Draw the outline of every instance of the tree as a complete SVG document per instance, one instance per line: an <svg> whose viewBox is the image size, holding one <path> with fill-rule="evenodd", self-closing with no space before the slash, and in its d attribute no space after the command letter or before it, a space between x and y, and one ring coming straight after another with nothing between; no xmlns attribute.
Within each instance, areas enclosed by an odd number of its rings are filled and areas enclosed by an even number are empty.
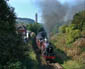
<svg viewBox="0 0 85 69"><path fill-rule="evenodd" d="M27 29L30 30L30 31L35 33L36 34L41 30L39 29L43 28L41 24L37 23L33 23L35 24L31 24L27 25Z"/></svg>
<svg viewBox="0 0 85 69"><path fill-rule="evenodd" d="M22 43L23 43L21 37L16 34L16 30L15 25L16 19L15 21L16 18L13 8L8 6L7 2L4 0L0 0L0 65L5 66L3 65L7 65L8 62L10 62L21 59L21 58L23 55L23 50L21 42Z"/></svg>
<svg viewBox="0 0 85 69"><path fill-rule="evenodd" d="M83 12L80 12L76 14L75 14L73 19L72 24L75 24L77 29L82 30L80 31L85 30L85 11L81 11Z"/></svg>

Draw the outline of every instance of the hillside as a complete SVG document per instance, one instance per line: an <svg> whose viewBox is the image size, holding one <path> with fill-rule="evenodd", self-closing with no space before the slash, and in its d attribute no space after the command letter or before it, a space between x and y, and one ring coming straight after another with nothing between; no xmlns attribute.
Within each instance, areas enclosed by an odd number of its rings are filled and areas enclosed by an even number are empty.
<svg viewBox="0 0 85 69"><path fill-rule="evenodd" d="M16 20L17 24L25 24L25 25L29 24L33 24L35 21L33 19L27 18L17 18Z"/></svg>
<svg viewBox="0 0 85 69"><path fill-rule="evenodd" d="M62 64L65 69L85 69L85 11L80 11L82 12L79 12L75 14L73 19L71 23L68 25L67 24L65 25L60 26L59 31L57 34L51 36L51 42L54 44L55 48L55 49L59 49L64 52L67 56L68 57L65 62L65 59L63 64ZM59 55L63 60L64 56L62 54L58 53L56 54ZM58 51L56 50L55 50L56 52Z"/></svg>

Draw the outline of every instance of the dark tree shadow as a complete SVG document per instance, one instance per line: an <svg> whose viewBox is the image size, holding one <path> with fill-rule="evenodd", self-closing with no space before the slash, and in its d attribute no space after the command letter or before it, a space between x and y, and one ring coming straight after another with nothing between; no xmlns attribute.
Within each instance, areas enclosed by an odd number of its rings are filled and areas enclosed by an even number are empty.
<svg viewBox="0 0 85 69"><path fill-rule="evenodd" d="M21 60L22 64L21 68L24 69L35 69L33 68L37 69L38 69L38 64L37 65L36 61L33 60L29 57L25 57L23 60L22 62ZM37 68L36 68L36 67L37 67Z"/></svg>

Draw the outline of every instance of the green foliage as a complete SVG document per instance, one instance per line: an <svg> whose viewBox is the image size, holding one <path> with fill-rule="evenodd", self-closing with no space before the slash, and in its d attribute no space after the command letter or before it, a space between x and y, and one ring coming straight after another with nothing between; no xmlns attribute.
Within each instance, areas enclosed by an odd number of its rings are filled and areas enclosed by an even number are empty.
<svg viewBox="0 0 85 69"><path fill-rule="evenodd" d="M72 42L75 41L79 36L80 38L81 33L80 30L76 29L77 30L72 30L68 28L69 30L67 34L66 42L67 44Z"/></svg>
<svg viewBox="0 0 85 69"><path fill-rule="evenodd" d="M21 67L22 63L19 61L17 61L17 62L9 64L8 67L8 69L23 69Z"/></svg>
<svg viewBox="0 0 85 69"><path fill-rule="evenodd" d="M75 29L75 24L71 24L67 27L66 28L66 33L71 33L73 29L74 31Z"/></svg>
<svg viewBox="0 0 85 69"><path fill-rule="evenodd" d="M7 2L4 0L0 0L0 63L2 66L2 67L6 66L9 61L13 62L13 61L17 60L21 60L23 58L24 54L23 55L24 51L23 44L22 40L20 36L16 34L16 30L15 25L16 19L15 21L16 17L14 13L14 9L13 8L8 6Z"/></svg>
<svg viewBox="0 0 85 69"><path fill-rule="evenodd" d="M72 60L65 62L63 65L64 69L81 69L82 65L83 64L76 62L78 61L73 61Z"/></svg>
<svg viewBox="0 0 85 69"><path fill-rule="evenodd" d="M42 27L42 25L38 23L33 23L35 24L31 24L27 25L27 29L35 33L36 35Z"/></svg>
<svg viewBox="0 0 85 69"><path fill-rule="evenodd" d="M5 34L6 32L11 33L13 33L14 35L15 31L15 19L16 19L13 8L12 7L10 8L7 4L5 0L0 0L0 31L2 34L4 30Z"/></svg>
<svg viewBox="0 0 85 69"><path fill-rule="evenodd" d="M72 22L72 24L75 24L76 25L76 29L78 29L82 31L83 30L85 30L84 26L85 28L85 11L81 11L83 12L80 12L76 14L75 14L74 18Z"/></svg>
<svg viewBox="0 0 85 69"><path fill-rule="evenodd" d="M25 46L26 48L24 55L25 53L25 57L22 61L22 66L23 68L21 69L38 69L39 68L38 64L39 66L36 54L32 46L33 43L31 39L28 44L28 45Z"/></svg>
<svg viewBox="0 0 85 69"><path fill-rule="evenodd" d="M62 32L57 34L57 35L52 36L52 40L51 38L53 44L55 45L55 49L57 52L57 49L61 49L60 50L65 52L69 58L67 61L65 61L63 65L64 69L84 69L85 67L85 63L84 65L85 61L84 62L85 58L84 60L85 56L85 52L84 45L85 47L84 43L85 45L84 38L82 37L81 39L81 35L82 36L85 36L85 11L81 11L83 12L80 12L76 14L75 14L74 18L71 25L70 23L69 26L66 27L62 26L59 28L59 31ZM60 56L60 53L56 54Z"/></svg>
<svg viewBox="0 0 85 69"><path fill-rule="evenodd" d="M57 36L60 37L58 36L62 34L63 36L64 34L63 38L64 36L63 41L64 39L65 38L64 45L66 40L67 45L68 44L69 44L73 42L78 38L81 36L81 32L78 28L77 30L75 24L70 24L69 26L65 25L60 27L59 29L61 33ZM66 37L64 37L65 35ZM58 41L59 41L59 40L58 39ZM62 40L61 39L61 41L62 41Z"/></svg>
<svg viewBox="0 0 85 69"><path fill-rule="evenodd" d="M61 26L59 28L59 32L64 33L66 33L66 27L69 27L66 25Z"/></svg>
<svg viewBox="0 0 85 69"><path fill-rule="evenodd" d="M73 18L72 24L69 25L66 29L67 36L66 41L66 43L70 43L74 41L76 40L74 39L76 39L82 34L80 34L82 30L84 33L85 29L85 11L81 11L83 12L80 12L74 15L74 20Z"/></svg>
<svg viewBox="0 0 85 69"><path fill-rule="evenodd" d="M60 29L62 32L62 33L66 33L67 38L66 36L66 42L67 44L72 42L79 37L81 32L79 31L81 30L76 29L76 28L74 24L70 24L67 28L67 26L61 26Z"/></svg>
<svg viewBox="0 0 85 69"><path fill-rule="evenodd" d="M8 61L15 61L17 59L18 60L22 59L22 58L24 55L24 49L22 45L23 45L23 41L21 45L20 37L19 36L15 36L10 34L8 36L8 33L5 37L4 34L1 38L0 36L0 64L5 65L6 65ZM15 39L15 37L16 37L16 38Z"/></svg>

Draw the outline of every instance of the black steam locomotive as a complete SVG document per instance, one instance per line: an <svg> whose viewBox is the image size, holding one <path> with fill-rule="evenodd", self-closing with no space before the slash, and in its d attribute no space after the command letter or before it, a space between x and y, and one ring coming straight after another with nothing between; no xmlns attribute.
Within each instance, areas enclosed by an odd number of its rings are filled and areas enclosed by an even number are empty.
<svg viewBox="0 0 85 69"><path fill-rule="evenodd" d="M51 43L49 42L45 31L41 31L43 32L39 32L36 37L36 43L38 47L41 52L42 56L48 61L53 60L56 58L55 56L53 47Z"/></svg>

